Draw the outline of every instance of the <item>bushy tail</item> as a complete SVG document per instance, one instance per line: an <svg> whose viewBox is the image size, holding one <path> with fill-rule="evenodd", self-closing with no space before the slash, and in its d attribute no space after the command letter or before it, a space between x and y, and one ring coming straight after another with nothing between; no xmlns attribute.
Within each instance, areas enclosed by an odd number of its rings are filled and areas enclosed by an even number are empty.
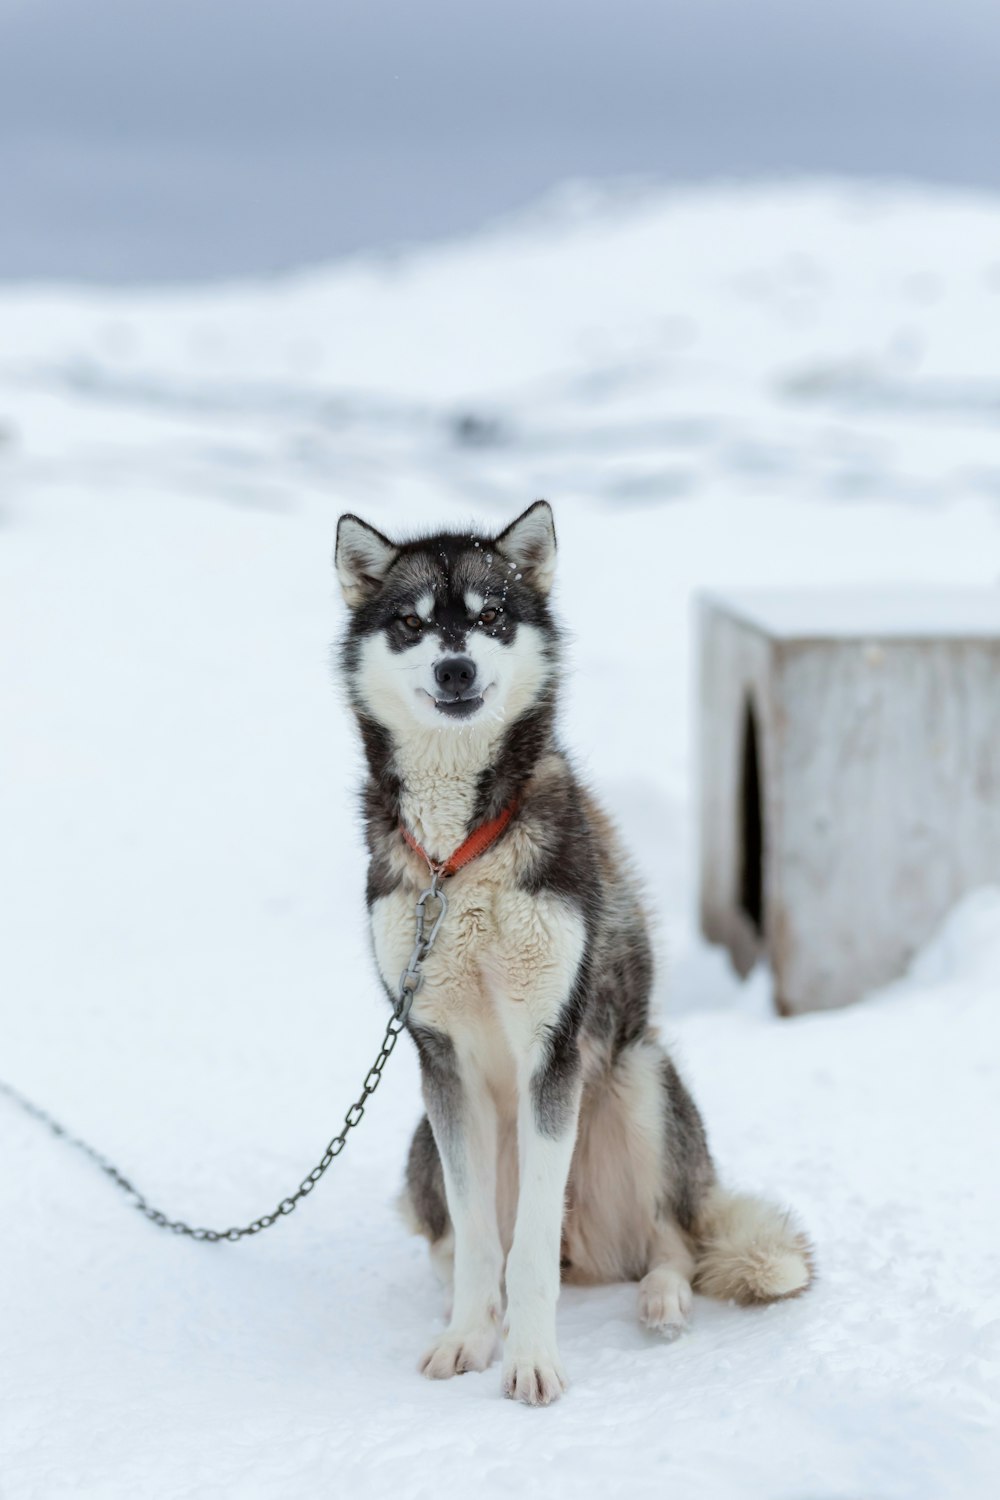
<svg viewBox="0 0 1000 1500"><path fill-rule="evenodd" d="M717 1186L710 1190L699 1210L694 1228L697 1242L694 1288L705 1295L746 1305L771 1302L800 1295L810 1286L814 1276L813 1250L808 1238L796 1225L790 1213L766 1201L749 1195L729 1193Z"/></svg>

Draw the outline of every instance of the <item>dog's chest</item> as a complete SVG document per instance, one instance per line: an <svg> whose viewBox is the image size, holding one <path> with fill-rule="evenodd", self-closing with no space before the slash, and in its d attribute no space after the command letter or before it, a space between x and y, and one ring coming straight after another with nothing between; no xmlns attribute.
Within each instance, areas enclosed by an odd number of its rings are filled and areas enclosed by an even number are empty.
<svg viewBox="0 0 1000 1500"><path fill-rule="evenodd" d="M578 915L561 900L520 890L504 878L506 862L492 853L445 883L448 908L437 939L424 965L424 982L413 1004L413 1020L453 1035L501 1023L504 1031L536 1030L552 1022L572 982L583 947L582 925ZM376 960L385 983L394 994L415 942L414 889L402 887L373 903L371 918Z"/></svg>
<svg viewBox="0 0 1000 1500"><path fill-rule="evenodd" d="M423 966L424 981L413 1005L414 1019L450 1032L461 1022L482 1021L493 1010L487 976L503 968L504 933L501 912L502 898L494 885L465 875L445 883L448 908L437 939ZM375 902L371 918L377 964L386 983L393 992L413 950L415 939L415 896L413 890L399 890ZM437 915L434 902L428 902L428 922Z"/></svg>

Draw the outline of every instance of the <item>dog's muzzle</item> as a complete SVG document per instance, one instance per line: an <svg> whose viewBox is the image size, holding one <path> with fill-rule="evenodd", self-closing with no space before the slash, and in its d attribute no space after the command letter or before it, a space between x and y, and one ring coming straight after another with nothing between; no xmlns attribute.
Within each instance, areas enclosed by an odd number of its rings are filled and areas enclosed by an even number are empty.
<svg viewBox="0 0 1000 1500"><path fill-rule="evenodd" d="M470 716L481 706L483 699L477 683L477 665L469 656L452 656L441 659L434 667L434 676L438 694L434 699L436 708L449 717L462 718Z"/></svg>

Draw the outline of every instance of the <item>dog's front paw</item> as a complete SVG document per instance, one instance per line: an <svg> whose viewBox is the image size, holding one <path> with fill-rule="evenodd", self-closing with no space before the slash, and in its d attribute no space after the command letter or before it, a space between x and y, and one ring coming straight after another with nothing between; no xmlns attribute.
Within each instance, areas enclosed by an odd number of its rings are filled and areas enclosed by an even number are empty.
<svg viewBox="0 0 1000 1500"><path fill-rule="evenodd" d="M432 1379L446 1379L462 1373L485 1370L494 1358L497 1336L496 1324L491 1321L488 1325L462 1330L449 1329L423 1354L418 1367L421 1373Z"/></svg>
<svg viewBox="0 0 1000 1500"><path fill-rule="evenodd" d="M670 1342L687 1330L692 1298L691 1287L685 1278L671 1269L660 1267L646 1276L639 1286L639 1317L644 1326Z"/></svg>
<svg viewBox="0 0 1000 1500"><path fill-rule="evenodd" d="M556 1351L542 1348L541 1349L508 1350L503 1365L503 1393L507 1398L519 1400L529 1405L544 1406L558 1399L567 1387L567 1382Z"/></svg>

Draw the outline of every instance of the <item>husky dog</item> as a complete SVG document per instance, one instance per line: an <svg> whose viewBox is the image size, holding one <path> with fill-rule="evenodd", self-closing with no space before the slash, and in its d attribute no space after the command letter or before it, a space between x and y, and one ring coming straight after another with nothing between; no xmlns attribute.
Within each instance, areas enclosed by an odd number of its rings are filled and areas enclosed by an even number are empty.
<svg viewBox="0 0 1000 1500"><path fill-rule="evenodd" d="M422 1359L420 1370L436 1379L487 1368L497 1349L504 1303L503 1392L530 1404L548 1404L566 1388L555 1335L560 1278L577 1284L637 1280L641 1323L669 1340L685 1328L693 1290L749 1305L804 1292L813 1276L809 1242L782 1210L719 1186L699 1112L650 1023L651 951L644 911L613 829L561 751L553 729L560 675L560 635L548 606L557 549L551 507L540 500L497 536L444 533L397 543L351 514L339 519L335 562L350 617L340 661L369 764L363 803L370 857L367 893L376 962L391 999L414 944L414 901L428 883L428 862L443 863L484 827L492 841L447 882L448 913L406 1023L419 1054L426 1111L410 1147L403 1208L454 1292L450 1322Z"/></svg>

